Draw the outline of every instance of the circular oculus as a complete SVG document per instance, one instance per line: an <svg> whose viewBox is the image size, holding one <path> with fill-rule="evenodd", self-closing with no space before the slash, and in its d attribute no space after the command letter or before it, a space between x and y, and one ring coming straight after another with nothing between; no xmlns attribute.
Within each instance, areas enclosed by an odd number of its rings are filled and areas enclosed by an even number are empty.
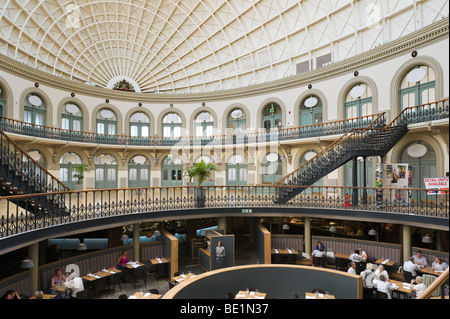
<svg viewBox="0 0 450 319"><path fill-rule="evenodd" d="M304 103L305 107L311 108L317 105L318 101L318 99L314 97L309 97L311 98L306 99Z"/></svg>
<svg viewBox="0 0 450 319"><path fill-rule="evenodd" d="M41 106L42 104L42 99L35 95L32 95L28 97L28 100L30 104L36 107Z"/></svg>
<svg viewBox="0 0 450 319"><path fill-rule="evenodd" d="M365 88L362 86L356 86L350 91L350 95L355 98L359 97L363 95L365 91Z"/></svg>
<svg viewBox="0 0 450 319"><path fill-rule="evenodd" d="M409 146L407 150L408 155L409 155L412 157L416 158L424 156L427 152L427 147L421 144L414 144L410 146Z"/></svg>

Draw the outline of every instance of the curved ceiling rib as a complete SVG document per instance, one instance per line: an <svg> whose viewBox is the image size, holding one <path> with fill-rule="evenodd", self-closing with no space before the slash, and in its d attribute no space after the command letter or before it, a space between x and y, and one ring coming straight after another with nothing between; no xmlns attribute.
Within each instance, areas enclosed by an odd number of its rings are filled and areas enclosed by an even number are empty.
<svg viewBox="0 0 450 319"><path fill-rule="evenodd" d="M413 32L448 16L449 0L260 0L7 0L0 2L0 53L13 58L45 72L83 83L93 83L105 87L118 76L127 77L137 84L142 92L196 93L236 88L278 79L297 74L297 64L308 61L311 69L322 67L317 60L329 54L329 63L341 61Z"/></svg>

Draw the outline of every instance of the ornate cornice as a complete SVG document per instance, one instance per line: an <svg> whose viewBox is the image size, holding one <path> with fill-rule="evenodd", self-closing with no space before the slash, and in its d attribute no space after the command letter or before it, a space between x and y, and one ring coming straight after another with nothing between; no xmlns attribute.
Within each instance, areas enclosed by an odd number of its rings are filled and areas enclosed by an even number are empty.
<svg viewBox="0 0 450 319"><path fill-rule="evenodd" d="M212 92L182 94L170 93L159 94L149 93L131 93L90 86L83 83L60 78L24 64L0 53L0 68L10 71L29 80L44 84L66 91L89 95L95 97L119 100L148 103L200 102L221 100L256 95L303 86L365 67L369 66L404 53L449 37L449 19L448 17L403 37L348 59L334 63L324 67L287 78L256 85L227 90Z"/></svg>

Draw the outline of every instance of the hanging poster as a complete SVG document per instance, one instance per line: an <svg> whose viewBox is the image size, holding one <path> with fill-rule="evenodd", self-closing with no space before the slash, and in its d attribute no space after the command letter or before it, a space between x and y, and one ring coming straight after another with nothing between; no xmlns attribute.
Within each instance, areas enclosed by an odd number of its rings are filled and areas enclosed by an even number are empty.
<svg viewBox="0 0 450 319"><path fill-rule="evenodd" d="M408 189L410 182L412 178L412 173L408 164L398 163L394 163L392 164L384 164L383 187L388 188L397 188L399 189L394 191L390 190L385 190L383 197L395 203L404 205L408 204L409 200L409 196Z"/></svg>
<svg viewBox="0 0 450 319"><path fill-rule="evenodd" d="M448 194L449 188L449 177L436 177L432 178L424 178L425 188L430 190L426 193L429 195L443 195Z"/></svg>

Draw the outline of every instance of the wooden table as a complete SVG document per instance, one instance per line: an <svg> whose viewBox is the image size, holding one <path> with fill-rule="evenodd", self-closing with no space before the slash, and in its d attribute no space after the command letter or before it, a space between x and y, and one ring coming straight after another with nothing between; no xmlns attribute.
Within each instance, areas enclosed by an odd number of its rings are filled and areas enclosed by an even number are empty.
<svg viewBox="0 0 450 319"><path fill-rule="evenodd" d="M94 273L83 276L81 278L88 281L94 281L94 280L110 276L114 274L115 273L119 273L122 271L111 266L111 268L106 269L104 269L108 271L101 270L103 271L98 271Z"/></svg>
<svg viewBox="0 0 450 319"><path fill-rule="evenodd" d="M189 273L187 275L183 275L175 276L171 278L171 281L179 283L182 282L191 281L196 275Z"/></svg>
<svg viewBox="0 0 450 319"><path fill-rule="evenodd" d="M57 296L53 294L43 294L43 298L41 299L51 299ZM30 297L27 299L36 299L36 297L34 296Z"/></svg>
<svg viewBox="0 0 450 319"><path fill-rule="evenodd" d="M126 268L131 269L133 269L146 265L140 262L136 261L137 262L128 262L126 266Z"/></svg>
<svg viewBox="0 0 450 319"><path fill-rule="evenodd" d="M162 295L158 294L154 294L141 292L137 292L135 293L129 297L127 298L130 299L160 299Z"/></svg>
<svg viewBox="0 0 450 319"><path fill-rule="evenodd" d="M236 293L235 299L265 299L266 295L266 293L257 292L253 292L239 291L237 295Z"/></svg>
<svg viewBox="0 0 450 319"><path fill-rule="evenodd" d="M334 256L336 258L349 259L350 255L348 254L339 253L335 253Z"/></svg>
<svg viewBox="0 0 450 319"><path fill-rule="evenodd" d="M290 251L287 249L272 249L271 252L273 254L294 254L296 255L300 253L297 250L293 249L290 250Z"/></svg>
<svg viewBox="0 0 450 319"><path fill-rule="evenodd" d="M378 265L381 264L385 266L393 266L396 262L392 260L390 260L387 262L383 264L384 259L383 261L383 259L379 259L374 262L374 263Z"/></svg>
<svg viewBox="0 0 450 319"><path fill-rule="evenodd" d="M168 259L163 257L164 258L156 258L150 259L150 260L153 265L165 263L169 263L169 260Z"/></svg>
<svg viewBox="0 0 450 319"><path fill-rule="evenodd" d="M421 267L419 271L420 273L432 275L437 276L437 277L441 275L444 271L435 271L434 269L430 269L432 268L428 266L426 267Z"/></svg>
<svg viewBox="0 0 450 319"><path fill-rule="evenodd" d="M334 295L324 294L318 294L307 292L305 294L305 299L335 299L335 297Z"/></svg>

